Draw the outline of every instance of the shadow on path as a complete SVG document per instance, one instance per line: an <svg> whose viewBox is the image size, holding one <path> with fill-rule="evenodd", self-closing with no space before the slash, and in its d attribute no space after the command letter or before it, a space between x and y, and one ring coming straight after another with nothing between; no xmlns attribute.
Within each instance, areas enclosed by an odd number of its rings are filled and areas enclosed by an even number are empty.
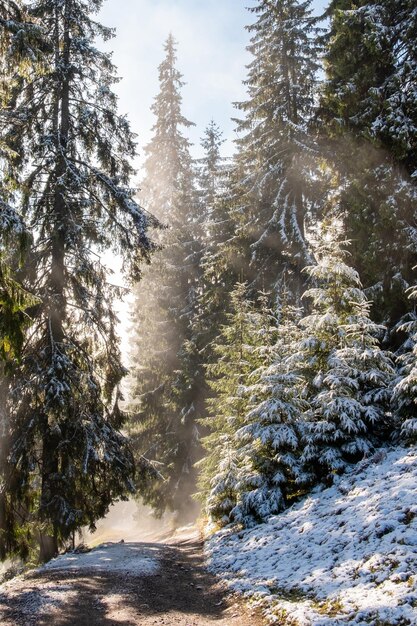
<svg viewBox="0 0 417 626"><path fill-rule="evenodd" d="M106 562L110 569L101 571L92 569L70 570L44 570L35 572L20 582L23 588L5 599L0 596L0 623L5 626L147 626L155 625L178 626L204 626L214 623L224 626L260 626L265 622L244 607L238 606L215 576L205 570L202 542L194 537L170 544L140 543L126 543L124 549L128 553L134 550L143 556L158 559L160 566L156 573L146 575L111 570L111 562Z"/></svg>

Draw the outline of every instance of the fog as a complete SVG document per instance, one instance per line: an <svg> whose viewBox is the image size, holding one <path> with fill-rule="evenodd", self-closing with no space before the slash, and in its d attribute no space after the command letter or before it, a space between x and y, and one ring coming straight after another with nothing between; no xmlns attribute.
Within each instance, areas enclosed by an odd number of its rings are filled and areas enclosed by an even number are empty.
<svg viewBox="0 0 417 626"><path fill-rule="evenodd" d="M150 508L143 506L132 500L125 502L119 502L110 507L108 515L97 523L97 530L92 533L87 530L83 531L80 537L81 542L93 547L105 542L136 541L144 542L160 540L170 535L174 528L174 518L172 514L165 514L162 519L157 519L153 516Z"/></svg>

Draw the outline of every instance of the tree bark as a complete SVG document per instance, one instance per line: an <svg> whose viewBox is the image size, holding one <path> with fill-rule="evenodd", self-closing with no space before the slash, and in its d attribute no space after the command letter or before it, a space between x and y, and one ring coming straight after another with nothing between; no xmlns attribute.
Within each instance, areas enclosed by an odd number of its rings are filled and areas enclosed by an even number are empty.
<svg viewBox="0 0 417 626"><path fill-rule="evenodd" d="M61 39L59 31L59 8L57 8L55 38L57 73L60 77L56 90L55 115L54 124L57 159L54 178L55 188L54 192L52 244L51 257L51 271L48 296L47 327L46 331L50 342L51 362L57 351L62 352L65 338L64 324L66 313L65 282L65 257L66 231L65 226L67 209L65 198L65 185L66 163L65 156L68 144L69 124L69 95L70 79L69 75L70 49L69 14L71 0L65 2L63 26L62 53L60 53ZM45 562L58 553L58 531L59 523L53 501L59 494L55 493L54 477L59 473L59 456L57 450L60 438L51 431L48 414L45 414L43 441L41 507L45 520L51 523L54 530L52 535L41 535L40 561Z"/></svg>

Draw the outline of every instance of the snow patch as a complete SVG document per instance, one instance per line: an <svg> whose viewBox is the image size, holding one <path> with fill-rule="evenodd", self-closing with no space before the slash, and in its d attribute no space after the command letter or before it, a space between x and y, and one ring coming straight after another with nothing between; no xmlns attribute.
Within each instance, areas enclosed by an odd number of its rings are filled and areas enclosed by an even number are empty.
<svg viewBox="0 0 417 626"><path fill-rule="evenodd" d="M47 573L52 571L62 574L73 573L86 577L98 574L104 574L110 577L114 574L121 574L134 577L153 575L159 570L159 561L156 556L158 549L157 543L154 547L138 543L105 543L86 553L69 553L58 557L38 569L0 585L0 624L8 620L9 616L24 615L24 626L36 626L41 618L51 617L59 612L65 612L67 607L76 603L78 593L76 579L70 581L67 576L64 581L58 580L59 576L54 576L52 581L48 579Z"/></svg>
<svg viewBox="0 0 417 626"><path fill-rule="evenodd" d="M156 573L159 568L159 563L157 559L148 554L150 548L144 549L143 545L134 543L121 543L115 544L110 542L101 545L86 553L71 553L57 557L43 566L40 570L76 570L77 572L83 570L92 570L102 572L119 572L128 573L135 576L142 575L151 575Z"/></svg>
<svg viewBox="0 0 417 626"><path fill-rule="evenodd" d="M266 613L271 623L292 624L303 626L334 626L345 624L360 626L379 623L402 626L417 624L417 451L413 449L388 450L362 462L342 477L336 478L333 487L326 489L318 488L305 500L254 528L239 532L227 528L215 534L206 544L211 569L226 579L231 588L257 600L267 607Z"/></svg>
<svg viewBox="0 0 417 626"><path fill-rule="evenodd" d="M76 600L77 592L68 584L49 582L44 582L41 588L37 587L27 588L22 589L19 585L15 586L12 582L0 587L0 624L3 618L7 619L7 614L11 611L15 616L20 613L24 616L24 622L25 626L36 626L38 617L49 615L52 610L61 608L63 605Z"/></svg>

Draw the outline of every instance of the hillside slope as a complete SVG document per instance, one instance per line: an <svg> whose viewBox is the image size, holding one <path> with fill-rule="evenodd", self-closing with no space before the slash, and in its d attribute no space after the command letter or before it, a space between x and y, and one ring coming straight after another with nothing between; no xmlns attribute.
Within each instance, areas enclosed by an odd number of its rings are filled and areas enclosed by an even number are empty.
<svg viewBox="0 0 417 626"><path fill-rule="evenodd" d="M380 450L374 457L363 461L342 477L337 477L332 488L315 490L309 497L267 523L238 533L225 529L215 534L206 544L212 570L224 577L232 588L253 598L264 606L271 623L306 626L336 626L340 624L384 626L417 625L417 449Z"/></svg>

